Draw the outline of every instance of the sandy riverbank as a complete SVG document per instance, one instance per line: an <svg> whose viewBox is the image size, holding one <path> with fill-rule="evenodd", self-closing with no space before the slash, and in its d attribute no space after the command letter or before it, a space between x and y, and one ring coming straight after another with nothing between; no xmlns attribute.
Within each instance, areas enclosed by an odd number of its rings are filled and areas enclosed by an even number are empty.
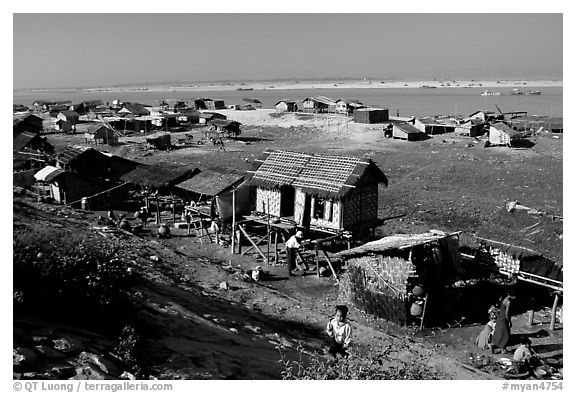
<svg viewBox="0 0 576 393"><path fill-rule="evenodd" d="M290 80L288 81L265 81L243 82L214 82L158 84L101 87L74 89L58 89L58 91L73 90L77 92L93 93L102 92L138 92L142 91L161 92L211 91L254 90L292 90L315 89L350 89L373 88L421 88L425 86L436 88L457 88L480 87L488 89L493 88L516 88L557 87L563 86L563 80L446 80L412 81L364 80L304 81ZM32 88L27 91L34 91Z"/></svg>

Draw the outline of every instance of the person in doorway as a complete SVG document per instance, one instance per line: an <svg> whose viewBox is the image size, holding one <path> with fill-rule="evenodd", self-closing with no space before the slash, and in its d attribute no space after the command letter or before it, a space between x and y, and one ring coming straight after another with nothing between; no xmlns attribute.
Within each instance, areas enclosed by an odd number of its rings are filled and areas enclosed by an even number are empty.
<svg viewBox="0 0 576 393"><path fill-rule="evenodd" d="M503 353L507 353L507 347L510 336L511 328L512 324L510 311L511 303L515 298L515 296L509 293L501 302L496 320L492 342L492 351L495 352L499 347Z"/></svg>
<svg viewBox="0 0 576 393"><path fill-rule="evenodd" d="M288 276L295 276L293 270L296 266L296 258L298 251L301 246L301 242L303 238L303 231L297 231L294 235L289 238L285 245L286 249L286 256L287 264Z"/></svg>
<svg viewBox="0 0 576 393"><path fill-rule="evenodd" d="M335 315L328 323L326 328L326 332L331 339L330 347L328 352L337 360L337 354L345 358L349 357L348 351L351 341L351 327L347 320L348 307L343 305L339 305L334 309L336 310Z"/></svg>

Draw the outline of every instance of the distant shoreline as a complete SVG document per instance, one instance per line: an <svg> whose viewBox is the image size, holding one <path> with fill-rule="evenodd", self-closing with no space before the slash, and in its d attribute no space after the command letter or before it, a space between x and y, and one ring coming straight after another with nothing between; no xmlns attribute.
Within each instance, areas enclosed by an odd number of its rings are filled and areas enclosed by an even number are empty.
<svg viewBox="0 0 576 393"><path fill-rule="evenodd" d="M52 92L66 92L87 93L110 92L114 93L151 91L155 92L232 91L237 90L250 91L273 90L300 90L323 89L372 89L377 88L381 89L394 88L439 88L443 89L474 88L492 89L497 88L511 88L528 89L542 87L563 87L563 80L443 80L421 81L351 80L323 81L275 81L235 82L204 82L196 84L185 83L171 84L158 84L100 87L78 88L48 88L26 89L14 89L13 93L24 92L28 93L39 92L45 93Z"/></svg>

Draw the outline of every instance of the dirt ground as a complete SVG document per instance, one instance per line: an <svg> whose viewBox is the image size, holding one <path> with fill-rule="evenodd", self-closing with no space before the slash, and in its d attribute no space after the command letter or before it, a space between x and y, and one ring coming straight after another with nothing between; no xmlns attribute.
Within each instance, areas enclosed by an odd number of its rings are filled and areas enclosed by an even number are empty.
<svg viewBox="0 0 576 393"><path fill-rule="evenodd" d="M563 204L562 135L542 134L531 139L536 144L530 149L484 148L483 141L449 134L437 135L426 141L409 142L384 138L382 125L355 124L330 114L314 117L295 114L271 117L272 110L241 111L225 110L220 112L242 123L242 134L235 140L225 140L225 152L212 145L196 143L169 151L147 150L142 136L123 137L119 146L98 145L98 149L146 163L164 162L194 164L201 168L217 166L247 170L265 149L277 149L357 155L365 154L376 162L388 177L389 185L380 195L379 216L388 219L377 231L379 236L402 232L413 233L431 229L462 232L461 243L474 245L472 234L509 199L562 217ZM338 301L338 287L333 278L319 278L312 272L289 280L285 279L284 266L265 265L253 256L239 256L216 244L202 244L178 229L171 239L160 240L147 233L140 239L129 239L128 243L150 255L157 255L161 263L147 270L155 275L144 292L149 307L142 311L154 314L153 320L165 330L163 336L149 343L157 365L157 375L166 378L238 378L277 379L280 375L278 345L291 357L297 356L298 341L303 341L307 351L322 350L322 330ZM391 343L433 366L445 379L486 379L501 376L500 370L477 366L482 360L502 357L474 347L474 339L483 327L479 323L423 329L401 328L353 309L350 316L354 331L355 350L359 353L376 342ZM541 309L536 325L527 326L525 313L514 316L512 334L531 336L536 350L544 356L562 361L562 326L553 331L547 329L549 314ZM249 271L259 264L267 272L268 280L258 283L242 280L240 270ZM50 135L49 140L58 149L68 144L85 144L81 135ZM195 142L201 140L203 128L192 130ZM221 291L218 287L222 281L230 282L230 289Z"/></svg>

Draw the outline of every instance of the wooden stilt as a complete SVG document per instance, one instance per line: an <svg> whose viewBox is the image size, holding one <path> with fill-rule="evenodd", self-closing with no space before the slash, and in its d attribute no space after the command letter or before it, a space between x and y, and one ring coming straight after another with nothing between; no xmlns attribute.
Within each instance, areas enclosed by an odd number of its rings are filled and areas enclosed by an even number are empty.
<svg viewBox="0 0 576 393"><path fill-rule="evenodd" d="M159 224L161 222L160 213L159 199L157 198L155 199L156 203L156 224Z"/></svg>
<svg viewBox="0 0 576 393"><path fill-rule="evenodd" d="M274 258L275 263L278 263L279 258L278 249L278 233L275 229L274 232L274 244L275 256L275 260Z"/></svg>
<svg viewBox="0 0 576 393"><path fill-rule="evenodd" d="M554 330L555 329L556 315L557 308L559 300L559 294L557 293L555 293L555 297L553 305L551 312L551 316L550 327L549 325L550 330Z"/></svg>
<svg viewBox="0 0 576 393"><path fill-rule="evenodd" d="M175 206L175 202L173 198L172 203L172 210L173 222L175 225L176 221Z"/></svg>
<svg viewBox="0 0 576 393"><path fill-rule="evenodd" d="M315 246L315 254L316 272L317 278L320 278L319 265L319 254L318 250L319 246L317 243Z"/></svg>
<svg viewBox="0 0 576 393"><path fill-rule="evenodd" d="M257 245L251 238L244 228L241 226L239 226L239 228L243 234L250 242L255 248L260 255L261 255L264 260L264 261L268 262L267 258L266 257L262 251Z"/></svg>
<svg viewBox="0 0 576 393"><path fill-rule="evenodd" d="M254 242L256 243L254 244L258 245L264 241L268 237L264 236ZM251 246L248 248L243 252L242 251L242 255L244 255L255 247L256 246ZM254 240L253 238L252 240Z"/></svg>
<svg viewBox="0 0 576 393"><path fill-rule="evenodd" d="M424 300L424 305L421 320L420 326L420 330L422 330L424 325L424 321L426 310L427 303L428 297L428 293L427 293Z"/></svg>
<svg viewBox="0 0 576 393"><path fill-rule="evenodd" d="M232 220L231 241L231 253L234 254L235 252L236 229L236 221L235 214L236 206L235 196L236 188L233 188L232 193Z"/></svg>
<svg viewBox="0 0 576 393"><path fill-rule="evenodd" d="M534 310L529 310L528 315L528 322L527 320L528 326L532 326L533 325L534 315Z"/></svg>
<svg viewBox="0 0 576 393"><path fill-rule="evenodd" d="M325 250L321 249L322 252L324 257L328 263L329 266L334 277L339 284L339 280L334 268L329 257L328 256Z"/></svg>

